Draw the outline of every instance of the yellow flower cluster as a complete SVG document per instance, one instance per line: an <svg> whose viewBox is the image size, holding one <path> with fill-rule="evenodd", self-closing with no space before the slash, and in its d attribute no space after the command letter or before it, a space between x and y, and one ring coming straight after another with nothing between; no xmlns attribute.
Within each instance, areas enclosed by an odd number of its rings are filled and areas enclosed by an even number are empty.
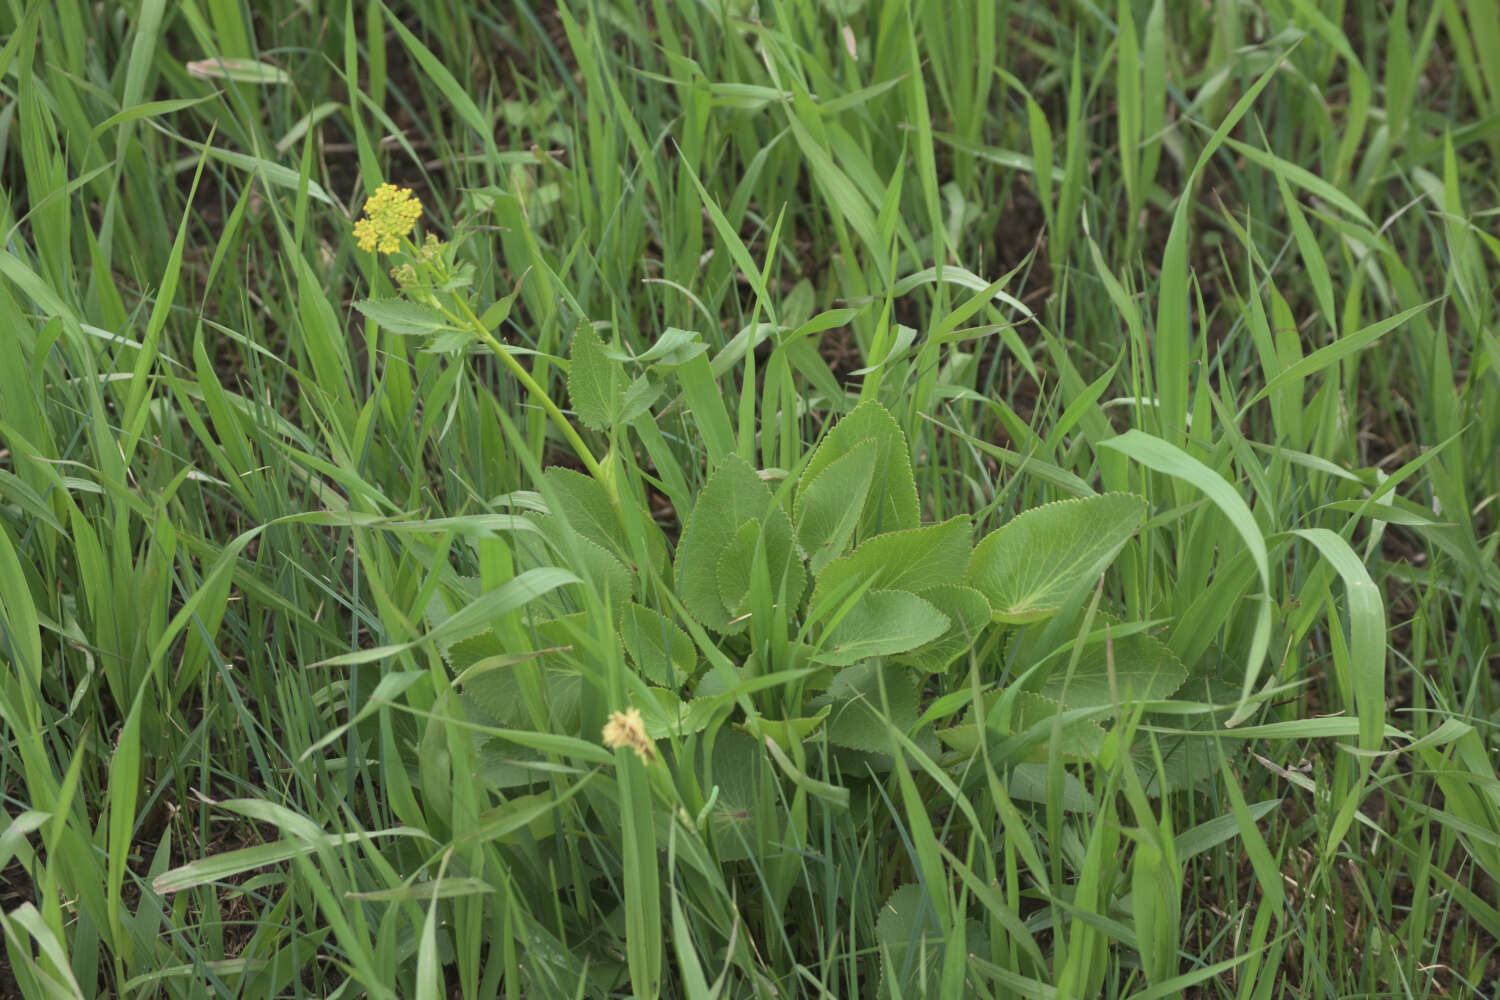
<svg viewBox="0 0 1500 1000"><path fill-rule="evenodd" d="M603 729L602 737L605 745L612 749L627 748L633 750L643 762L650 763L655 759L656 750L654 744L646 733L643 719L638 709L632 706L624 712L613 712Z"/></svg>
<svg viewBox="0 0 1500 1000"><path fill-rule="evenodd" d="M400 238L409 235L422 213L422 206L409 189L386 183L380 186L364 204L364 216L354 225L354 234L361 249L367 252L394 253L400 248Z"/></svg>

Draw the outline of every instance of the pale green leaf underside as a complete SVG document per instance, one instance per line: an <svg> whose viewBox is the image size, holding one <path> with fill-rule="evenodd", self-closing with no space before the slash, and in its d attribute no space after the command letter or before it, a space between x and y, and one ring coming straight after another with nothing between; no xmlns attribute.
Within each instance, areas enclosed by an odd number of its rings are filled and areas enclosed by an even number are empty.
<svg viewBox="0 0 1500 1000"><path fill-rule="evenodd" d="M824 637L821 648L814 658L818 662L836 665L848 665L872 657L907 652L939 637L948 629L951 621L932 604L906 591L868 591Z"/></svg>
<svg viewBox="0 0 1500 1000"><path fill-rule="evenodd" d="M1043 619L1055 613L1075 590L1097 577L1139 526L1147 505L1144 500L1131 494L1113 493L1087 498L1059 501L1024 512L981 541L974 551L967 582L990 599L995 620L1007 623L1023 623Z"/></svg>

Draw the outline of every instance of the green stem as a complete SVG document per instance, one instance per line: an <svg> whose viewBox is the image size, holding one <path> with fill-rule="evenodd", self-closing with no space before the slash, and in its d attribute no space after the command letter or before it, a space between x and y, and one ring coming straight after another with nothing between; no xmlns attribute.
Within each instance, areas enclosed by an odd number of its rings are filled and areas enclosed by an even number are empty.
<svg viewBox="0 0 1500 1000"><path fill-rule="evenodd" d="M458 297L457 302L463 314L461 321L469 326L479 338L501 361L534 399L539 403L561 432L594 479L604 485L613 498L614 491L611 481L605 476L604 471L572 424L543 388L509 350L507 346L487 330L465 301ZM444 309L451 319L459 319Z"/></svg>

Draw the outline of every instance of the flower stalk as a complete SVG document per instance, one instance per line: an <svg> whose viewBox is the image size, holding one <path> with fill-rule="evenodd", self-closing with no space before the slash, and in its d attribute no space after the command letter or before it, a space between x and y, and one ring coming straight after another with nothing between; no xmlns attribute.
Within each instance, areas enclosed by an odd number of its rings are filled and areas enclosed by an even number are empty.
<svg viewBox="0 0 1500 1000"><path fill-rule="evenodd" d="M449 308L435 293L433 285L454 287L453 275L442 273L444 281L428 282L435 272L447 272L442 260L444 247L429 235L425 244L418 248L409 237L422 213L422 206L409 189L383 183L365 202L363 215L352 227L359 247L366 252L393 254L404 250L411 261L395 269L392 273L407 295L440 312L455 327L468 330L495 355L553 422L592 477L605 486L616 507L619 503L615 485L567 417L512 351L488 330L461 293L444 296L457 308Z"/></svg>

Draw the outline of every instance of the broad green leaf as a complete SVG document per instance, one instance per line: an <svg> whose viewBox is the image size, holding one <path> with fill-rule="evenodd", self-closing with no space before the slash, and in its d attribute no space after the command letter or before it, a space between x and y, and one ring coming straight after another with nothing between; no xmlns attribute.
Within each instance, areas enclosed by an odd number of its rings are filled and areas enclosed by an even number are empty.
<svg viewBox="0 0 1500 1000"><path fill-rule="evenodd" d="M519 534L515 540L517 568L542 567L562 563L593 585L601 597L605 597L612 606L631 598L636 589L636 577L618 555L605 546L579 533L568 539L563 523L553 515L527 514L527 518L537 526L537 534ZM540 605L557 618L570 613L576 608L566 592L552 592L541 599Z"/></svg>
<svg viewBox="0 0 1500 1000"><path fill-rule="evenodd" d="M768 773L769 761L764 745L744 733L731 729L720 733L714 741L709 771L702 786L716 794L708 811L708 831L712 834L717 856L722 863L754 857L760 848L757 832L762 809L774 809L774 801L769 794L772 775Z"/></svg>
<svg viewBox="0 0 1500 1000"><path fill-rule="evenodd" d="M984 595L970 587L946 584L922 591L917 595L930 603L949 618L951 625L941 636L901 656L901 662L919 670L931 673L942 671L977 645L982 631L991 622L991 607Z"/></svg>
<svg viewBox="0 0 1500 1000"><path fill-rule="evenodd" d="M777 523L784 527L783 543L775 541L772 531L767 532L767 557L773 573L773 586L779 583L776 557L792 560L790 522L783 511L774 511L771 491L744 459L730 453L709 478L692 509L676 553L674 569L679 593L684 606L700 623L721 632L728 627L732 616L721 595L718 576L721 560L744 524L764 517L766 525ZM780 569L802 571L799 564L783 564Z"/></svg>
<svg viewBox="0 0 1500 1000"><path fill-rule="evenodd" d="M578 630L588 628L586 615L580 611L563 617L529 622L525 627L529 635L529 648L517 649L513 640L508 642L489 629L451 644L444 654L455 674L463 674L463 689L470 703L496 724L508 728L524 727L532 722L522 698L523 690L514 667L539 664L546 711L552 721L563 730L577 727L581 677L576 665L569 660Z"/></svg>
<svg viewBox="0 0 1500 1000"><path fill-rule="evenodd" d="M549 501L557 506L553 513L561 515L572 529L608 551L633 570L637 570L637 551L632 539L626 535L619 514L602 484L579 472L559 466L551 466L542 473L549 491ZM646 533L646 545L652 561L658 569L665 570L667 563L667 547L661 533L642 510L636 523L652 526ZM629 503L628 499L622 498L621 503Z"/></svg>
<svg viewBox="0 0 1500 1000"><path fill-rule="evenodd" d="M882 1000L898 997L909 998L937 994L920 988L923 981L934 987L941 973L947 935L923 885L919 882L911 882L896 888L880 907L876 928L876 936L883 960L880 984L876 996ZM983 926L975 920L965 920L963 943L966 955L988 954L989 949ZM1028 982L1018 975L1017 980Z"/></svg>
<svg viewBox="0 0 1500 1000"><path fill-rule="evenodd" d="M574 335L571 348L568 388L574 411L583 423L596 430L606 431L621 418L627 386L626 373L621 365L607 356L603 345L590 324L581 323Z"/></svg>
<svg viewBox="0 0 1500 1000"><path fill-rule="evenodd" d="M753 560L762 535L762 522L758 519L752 519L740 525L730 543L721 553L716 570L716 578L721 600L732 619L745 613L750 586Z"/></svg>
<svg viewBox="0 0 1500 1000"><path fill-rule="evenodd" d="M1110 682L1111 657L1115 688L1122 703L1165 700L1178 690L1186 679L1187 671L1173 653L1157 639L1143 632L1108 641L1091 642L1080 652L1078 661L1070 677L1066 670L1066 657L1059 657L1059 664L1041 683L1037 693L1061 703L1070 709L1113 705L1115 701Z"/></svg>
<svg viewBox="0 0 1500 1000"><path fill-rule="evenodd" d="M861 663L842 670L834 679L826 695L810 703L809 707L833 706L826 728L828 740L835 745L871 753L889 754L893 748L886 721L904 733L915 725L918 715L918 691L909 671L892 664ZM882 681L885 692L884 703L881 694Z"/></svg>
<svg viewBox="0 0 1500 1000"><path fill-rule="evenodd" d="M872 438L858 443L846 454L836 459L814 477L803 476L793 508L798 543L809 558L809 568L815 576L832 560L843 554L852 539L868 497L875 469L878 452L877 441Z"/></svg>
<svg viewBox="0 0 1500 1000"><path fill-rule="evenodd" d="M985 595L992 605L994 620L1006 623L1024 623L1043 619L1055 613L1070 594L1099 575L1138 528L1146 508L1145 500L1130 494L1113 493L1087 498L1059 501L1026 511L983 539L975 549L967 582Z"/></svg>
<svg viewBox="0 0 1500 1000"><path fill-rule="evenodd" d="M716 568L716 577L721 599L733 619L750 612L749 599L757 550L763 548L773 591L785 587L784 600L790 606L795 606L800 602L806 582L806 576L792 538L791 521L779 507L771 506L764 521L754 519L741 525L733 540L723 553Z"/></svg>
<svg viewBox="0 0 1500 1000"><path fill-rule="evenodd" d="M950 620L932 604L907 591L873 590L865 593L823 637L820 650L813 658L815 662L836 665L848 665L872 657L908 652L941 636L950 626Z"/></svg>
<svg viewBox="0 0 1500 1000"><path fill-rule="evenodd" d="M651 687L650 692L654 698L638 705L647 734L654 741L672 736L685 737L702 731L712 723L715 716L724 710L715 698L697 698L684 702L675 692L659 687Z"/></svg>
<svg viewBox="0 0 1500 1000"><path fill-rule="evenodd" d="M356 301L353 305L361 314L388 332L398 335L422 335L434 333L450 326L443 314L430 306L402 299L388 298Z"/></svg>
<svg viewBox="0 0 1500 1000"><path fill-rule="evenodd" d="M867 439L873 439L877 446L871 485L862 510L857 537L861 539L883 532L917 527L920 522L920 511L906 438L893 417L875 401L863 402L833 426L812 456L802 474L802 482L810 484L826 469Z"/></svg>
<svg viewBox="0 0 1500 1000"><path fill-rule="evenodd" d="M895 590L919 593L930 588L963 580L968 570L971 553L972 523L967 515L959 515L945 522L907 530L887 532L867 539L851 554L830 562L817 578L812 604L816 605L822 595L837 592L852 580L867 583L871 590Z"/></svg>
<svg viewBox="0 0 1500 1000"><path fill-rule="evenodd" d="M687 633L662 614L635 603L627 603L621 609L620 634L624 648L645 677L655 683L676 686L686 676L692 673L697 661L696 649Z"/></svg>

